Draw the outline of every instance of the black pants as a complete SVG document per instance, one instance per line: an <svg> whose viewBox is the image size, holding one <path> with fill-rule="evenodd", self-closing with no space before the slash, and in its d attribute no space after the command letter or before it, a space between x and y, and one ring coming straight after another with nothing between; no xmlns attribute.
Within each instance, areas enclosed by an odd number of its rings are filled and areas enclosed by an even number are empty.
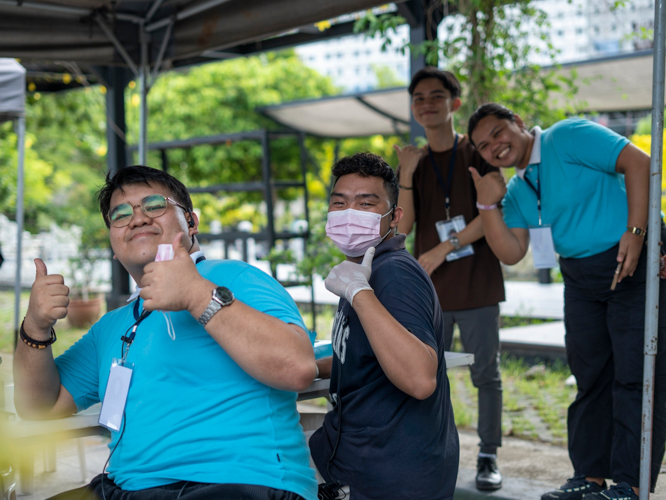
<svg viewBox="0 0 666 500"><path fill-rule="evenodd" d="M624 481L635 487L639 486L641 431L645 303L646 253L645 247L633 277L626 277L613 292L610 288L616 266L618 245L607 251L590 257L578 259L559 259L565 285L565 312L566 346L568 361L578 385L578 393L568 412L568 436L569 452L576 475L611 478L616 482ZM660 280L659 339L655 378L652 468L652 490L656 483L664 453L666 432L666 280Z"/></svg>
<svg viewBox="0 0 666 500"><path fill-rule="evenodd" d="M303 498L295 493L262 486L238 484L211 484L182 481L158 487L135 491L124 491L105 475L103 484L104 492L102 494L102 475L98 475L87 486L62 493L51 498L50 500L109 500L174 500L178 499L193 500L211 500L218 499L241 500L303 500Z"/></svg>

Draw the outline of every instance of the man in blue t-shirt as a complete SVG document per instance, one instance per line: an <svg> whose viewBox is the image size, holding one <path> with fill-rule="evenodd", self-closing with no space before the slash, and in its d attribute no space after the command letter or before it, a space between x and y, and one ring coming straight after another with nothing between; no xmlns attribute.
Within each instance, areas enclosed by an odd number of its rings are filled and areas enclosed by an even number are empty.
<svg viewBox="0 0 666 500"><path fill-rule="evenodd" d="M327 234L348 259L334 267L325 281L326 287L341 298L332 333L333 357L318 361L321 376L331 378L330 389L335 408L326 415L323 426L309 440L313 460L326 483L319 488L333 499L340 488L348 486L353 500L380 499L451 499L454 492L459 462L459 444L452 411L444 353L443 316L434 287L426 272L405 249L405 235L395 235L403 210L397 206L398 190L396 175L383 159L367 152L340 159L332 170L335 181L329 204Z"/></svg>
<svg viewBox="0 0 666 500"><path fill-rule="evenodd" d="M498 258L506 264L515 264L523 258L530 244L535 262L554 262L557 251L564 284L566 343L568 363L577 382L578 393L568 412L568 444L575 475L562 486L541 496L545 500L638 500L641 441L643 362L647 253L644 243L648 216L649 157L623 137L591 121L574 118L561 121L543 131L537 127L529 131L519 117L503 106L492 103L478 108L469 120L469 135L483 158L492 165L502 168L516 167L516 174L506 186L500 173L491 173L482 177L472 168L486 239ZM660 281L659 337L654 386L654 420L652 450L652 488L656 485L666 440L666 281ZM608 486L608 477L617 484Z"/></svg>
<svg viewBox="0 0 666 500"><path fill-rule="evenodd" d="M137 165L119 170L100 191L100 208L109 229L112 252L141 288L131 304L106 314L82 339L54 361L50 345L55 341L54 324L67 315L68 290L61 275L49 275L43 260L35 259L37 273L14 361L16 408L22 419L62 418L102 401L100 423L112 430L108 473L97 476L87 487L57 495L58 500L111 498L138 499L174 499L242 498L298 500L316 498L316 484L295 404L297 391L309 386L317 372L311 343L296 306L284 289L271 277L243 263L231 261L206 261L196 239L199 222L186 187L166 172ZM172 246L173 260L154 262L161 255Z"/></svg>

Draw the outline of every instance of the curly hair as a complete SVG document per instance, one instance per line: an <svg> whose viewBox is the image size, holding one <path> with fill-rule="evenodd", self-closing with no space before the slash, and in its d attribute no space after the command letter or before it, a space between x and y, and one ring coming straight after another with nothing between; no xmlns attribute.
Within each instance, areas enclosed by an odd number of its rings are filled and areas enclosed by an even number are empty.
<svg viewBox="0 0 666 500"><path fill-rule="evenodd" d="M388 194L391 207L397 206L399 191L398 182L396 174L384 159L377 155L367 152L363 152L345 157L336 162L332 170L335 181L334 186L340 177L350 174L357 174L363 177L379 177L383 179L385 188Z"/></svg>

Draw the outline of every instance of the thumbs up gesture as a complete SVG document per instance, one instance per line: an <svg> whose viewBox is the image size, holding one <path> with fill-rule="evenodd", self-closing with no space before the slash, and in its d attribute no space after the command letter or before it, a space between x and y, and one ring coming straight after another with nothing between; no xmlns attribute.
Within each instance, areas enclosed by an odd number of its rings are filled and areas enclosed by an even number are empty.
<svg viewBox="0 0 666 500"><path fill-rule="evenodd" d="M151 262L144 267L144 273L140 284L142 288L140 295L144 300L144 306L145 310L179 311L188 309L190 299L198 295L193 292L201 287L202 282L209 282L200 275L186 248L182 244L183 232L177 234L172 243L174 258L170 260ZM212 284L207 288L211 289L216 286Z"/></svg>
<svg viewBox="0 0 666 500"><path fill-rule="evenodd" d="M372 272L372 263L376 249L372 247L367 250L361 263L357 264L350 261L345 261L335 266L330 272L328 276L325 280L325 286L329 291L342 298L345 298L353 307L353 299L356 294L363 290L372 290L369 284L369 280Z"/></svg>
<svg viewBox="0 0 666 500"><path fill-rule="evenodd" d="M31 290L29 304L24 326L29 335L37 340L47 340L50 336L50 330L55 324L58 319L66 318L69 301L69 289L64 283L63 275L49 275L45 264L40 258L34 260L36 267L36 278Z"/></svg>
<svg viewBox="0 0 666 500"><path fill-rule="evenodd" d="M501 173L497 172L490 172L483 176L482 177L474 167L469 167L469 170L472 176L477 194L477 202L484 205L492 205L500 202L504 197L507 191L506 187L506 183Z"/></svg>

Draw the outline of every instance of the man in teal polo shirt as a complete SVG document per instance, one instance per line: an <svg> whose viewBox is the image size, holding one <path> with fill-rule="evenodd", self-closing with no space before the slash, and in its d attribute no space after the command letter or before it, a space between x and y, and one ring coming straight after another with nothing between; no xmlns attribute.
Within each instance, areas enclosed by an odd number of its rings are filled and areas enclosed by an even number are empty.
<svg viewBox="0 0 666 500"><path fill-rule="evenodd" d="M601 126L582 119L564 120L543 131L536 127L528 132L519 116L499 104L486 104L475 111L469 122L469 136L484 159L494 166L504 168L516 167L516 174L506 186L500 173L491 173L482 177L471 168L486 239L499 259L506 264L515 264L523 258L531 241L535 264L554 266L557 251L565 286L565 319L567 358L578 385L578 394L568 411L569 452L574 468L574 477L557 490L543 494L542 500L596 500L637 500L639 479L644 317L645 309L646 253L644 242L648 210L649 157L624 138ZM666 301L660 308L659 347L655 388L655 413L653 441L652 488L656 484L666 440L666 365L664 358L666 351ZM666 287L662 280L660 298L665 299ZM607 487L605 480L610 478L617 484Z"/></svg>
<svg viewBox="0 0 666 500"><path fill-rule="evenodd" d="M62 276L49 274L43 261L36 259L37 274L14 360L16 408L23 419L62 418L102 401L100 422L112 431L108 472L95 477L89 486L58 495L57 500L92 500L118 498L129 500L202 500L212 498L250 498L260 500L315 500L317 488L296 406L296 392L310 385L317 371L311 343L294 301L272 277L240 261L206 261L196 239L199 222L187 190L177 179L159 170L140 166L124 168L108 178L100 193L100 207L108 227L113 253L141 288L132 303L106 314L86 335L54 361L50 345L56 340L52 326L67 315L68 292ZM159 246L172 244L174 259L155 263Z"/></svg>

